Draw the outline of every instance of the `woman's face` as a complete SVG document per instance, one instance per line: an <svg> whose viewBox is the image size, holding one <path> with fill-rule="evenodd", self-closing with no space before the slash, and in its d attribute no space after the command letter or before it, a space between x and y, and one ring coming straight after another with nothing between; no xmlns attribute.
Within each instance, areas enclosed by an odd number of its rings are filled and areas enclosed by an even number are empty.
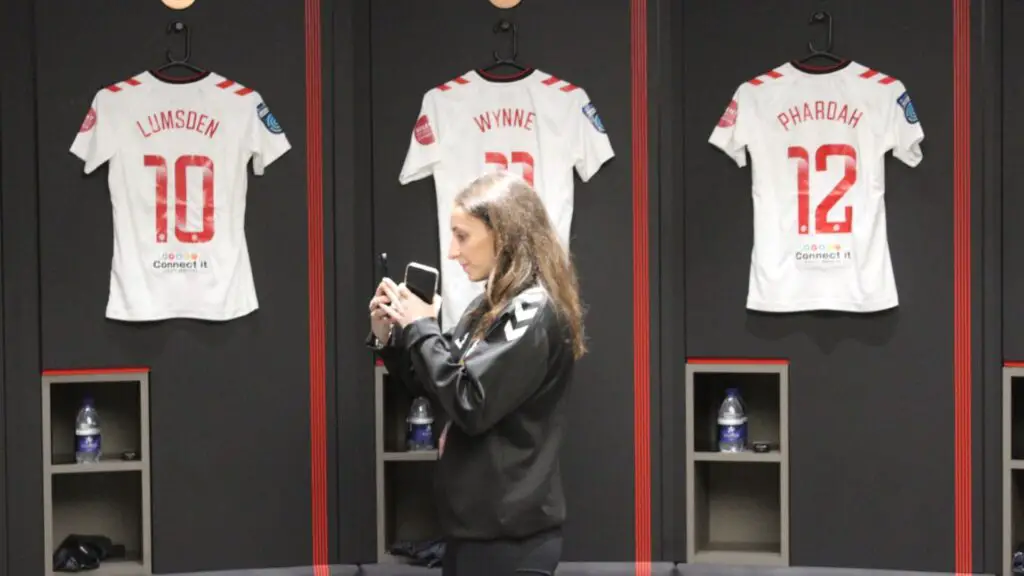
<svg viewBox="0 0 1024 576"><path fill-rule="evenodd" d="M477 282L487 279L496 262L494 235L482 220L468 213L459 206L455 206L451 216L451 224L452 238L448 255L449 259L456 260L467 274L472 282Z"/></svg>

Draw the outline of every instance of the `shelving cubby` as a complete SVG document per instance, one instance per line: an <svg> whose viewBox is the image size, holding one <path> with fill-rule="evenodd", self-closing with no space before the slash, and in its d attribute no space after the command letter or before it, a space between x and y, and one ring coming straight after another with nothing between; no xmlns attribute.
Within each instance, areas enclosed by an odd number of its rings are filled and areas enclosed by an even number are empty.
<svg viewBox="0 0 1024 576"><path fill-rule="evenodd" d="M1003 367L1003 416L1002 420L1003 474L1003 574L1011 574L1012 555L1015 551L1024 550L1024 363L1013 363Z"/></svg>
<svg viewBox="0 0 1024 576"><path fill-rule="evenodd" d="M726 360L718 361L688 361L685 384L686 420L686 493L687 563L779 566L789 566L788 373L788 363L768 360L763 362ZM719 452L716 445L718 409L730 388L738 389L747 417L747 451L732 453ZM769 452L753 452L754 442L768 442Z"/></svg>
<svg viewBox="0 0 1024 576"><path fill-rule="evenodd" d="M438 450L407 450L406 445L408 412L415 398L403 383L394 381L384 366L377 363L375 371L377 513L377 554L379 563L406 562L403 558L392 555L389 551L396 542L419 542L435 539L440 535L433 493L434 477L434 464L438 458ZM432 403L434 417L433 438L436 446L445 422L441 407Z"/></svg>
<svg viewBox="0 0 1024 576"><path fill-rule="evenodd" d="M95 576L149 576L152 572L149 430L149 372L144 369L115 369L111 370L57 370L44 372L41 380L44 532L45 576L53 576L53 553L69 535L102 536L110 539L117 550L124 549L102 563L99 569L89 572ZM86 396L93 398L101 423L101 460L95 463L76 464L74 426L77 412ZM124 459L124 453L134 453L134 459Z"/></svg>

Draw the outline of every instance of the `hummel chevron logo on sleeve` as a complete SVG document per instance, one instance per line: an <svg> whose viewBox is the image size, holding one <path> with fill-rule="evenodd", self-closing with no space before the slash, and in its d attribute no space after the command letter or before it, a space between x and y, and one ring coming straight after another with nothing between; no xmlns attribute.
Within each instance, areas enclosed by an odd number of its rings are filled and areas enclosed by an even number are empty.
<svg viewBox="0 0 1024 576"><path fill-rule="evenodd" d="M544 293L542 289L538 287L525 291L515 298L512 315L506 323L504 329L504 333L507 341L511 342L519 339L528 329L531 321L537 313L538 305L544 298Z"/></svg>

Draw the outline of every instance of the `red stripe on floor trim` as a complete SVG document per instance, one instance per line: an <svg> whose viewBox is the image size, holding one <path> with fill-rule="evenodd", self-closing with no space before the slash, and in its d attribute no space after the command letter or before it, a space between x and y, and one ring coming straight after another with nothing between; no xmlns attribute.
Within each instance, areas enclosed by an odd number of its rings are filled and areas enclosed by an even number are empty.
<svg viewBox="0 0 1024 576"><path fill-rule="evenodd" d="M312 562L315 576L329 576L327 502L327 448L325 376L324 251L323 214L323 192L321 26L321 0L305 0L306 120L307 201L308 219L308 248L310 421L312 552Z"/></svg>
<svg viewBox="0 0 1024 576"><path fill-rule="evenodd" d="M954 148L954 359L955 424L955 570L957 574L969 574L973 573L972 510L972 410L971 255L971 68L970 56L971 28L970 0L953 0L953 30Z"/></svg>
<svg viewBox="0 0 1024 576"><path fill-rule="evenodd" d="M635 548L636 575L644 576L650 575L651 547L651 470L650 447L650 366L649 317L650 313L648 223L648 115L647 76L647 0L631 0L631 69L632 139L633 244L634 418Z"/></svg>

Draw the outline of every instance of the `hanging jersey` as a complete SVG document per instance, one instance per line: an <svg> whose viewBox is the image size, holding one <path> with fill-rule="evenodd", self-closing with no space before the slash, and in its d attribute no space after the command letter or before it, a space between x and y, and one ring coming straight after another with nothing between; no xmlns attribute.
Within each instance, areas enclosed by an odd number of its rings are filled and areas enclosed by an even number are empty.
<svg viewBox="0 0 1024 576"><path fill-rule="evenodd" d="M169 81L145 72L98 91L69 151L84 161L87 174L109 161L108 183L113 211L114 243L106 317L127 321L152 321L176 317L222 321L246 315L258 307L244 230L248 163L251 157L255 174L262 175L266 167L291 148L287 137L258 92L211 72L187 81Z"/></svg>
<svg viewBox="0 0 1024 576"><path fill-rule="evenodd" d="M826 309L853 312L874 312L899 305L886 232L884 155L889 152L912 168L922 161L923 130L903 82L855 62L847 62L836 69L825 70L788 63L739 86L708 140L743 167L750 152L754 217L754 243L751 258L747 308L771 313Z"/></svg>
<svg viewBox="0 0 1024 576"><path fill-rule="evenodd" d="M504 169L520 175L537 191L564 246L568 249L574 201L574 167L583 182L587 182L614 153L596 108L583 88L535 69L513 77L500 77L474 70L426 92L410 140L410 144L399 179L403 185L432 175L435 184L441 257L442 329L453 328L468 305L482 290L481 283L472 283L458 264L446 258L451 239L450 216L454 198L462 189L484 173Z"/></svg>

